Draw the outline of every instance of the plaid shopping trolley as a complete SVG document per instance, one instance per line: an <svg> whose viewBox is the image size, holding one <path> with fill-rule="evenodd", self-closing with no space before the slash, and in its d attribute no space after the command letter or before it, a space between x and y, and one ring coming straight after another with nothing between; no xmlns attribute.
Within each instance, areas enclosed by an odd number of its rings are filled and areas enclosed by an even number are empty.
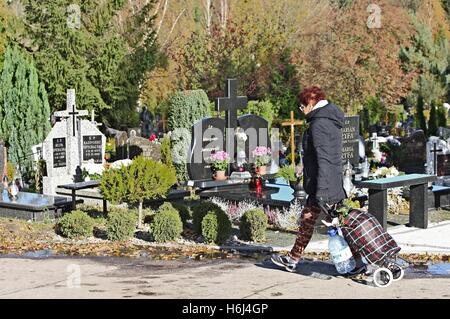
<svg viewBox="0 0 450 319"><path fill-rule="evenodd" d="M376 218L369 213L358 210L351 210L343 219L341 222L343 235L350 247L354 255L360 255L365 258L368 262L375 265L382 266L387 259L393 257L398 254L401 248L397 244L393 238L386 232Z"/></svg>

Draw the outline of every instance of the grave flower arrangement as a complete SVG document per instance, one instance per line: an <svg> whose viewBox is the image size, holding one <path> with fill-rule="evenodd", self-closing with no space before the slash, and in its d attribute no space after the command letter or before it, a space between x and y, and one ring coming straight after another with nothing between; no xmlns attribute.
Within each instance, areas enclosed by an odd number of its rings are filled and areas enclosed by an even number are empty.
<svg viewBox="0 0 450 319"><path fill-rule="evenodd" d="M298 184L302 182L303 180L303 167L300 165L295 166L291 165L286 165L281 168L276 175L276 177L283 178L288 182Z"/></svg>
<svg viewBox="0 0 450 319"><path fill-rule="evenodd" d="M271 149L267 147L263 146L259 146L254 149L252 153L252 154L255 160L255 165L256 167L260 167L265 166L269 164L271 160Z"/></svg>
<svg viewBox="0 0 450 319"><path fill-rule="evenodd" d="M230 157L228 153L224 151L218 151L212 154L211 153L210 159L212 168L215 172L215 179L221 180L226 179L225 175L225 171L227 170L230 160Z"/></svg>

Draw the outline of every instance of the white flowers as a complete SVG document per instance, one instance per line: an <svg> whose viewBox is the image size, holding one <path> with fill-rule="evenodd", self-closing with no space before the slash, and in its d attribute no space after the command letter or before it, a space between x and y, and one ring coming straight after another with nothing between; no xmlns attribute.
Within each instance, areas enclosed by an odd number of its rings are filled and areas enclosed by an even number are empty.
<svg viewBox="0 0 450 319"><path fill-rule="evenodd" d="M389 168L385 167L378 168L373 174L373 175L375 178L388 177L386 178L394 177L399 175L399 171L393 166Z"/></svg>

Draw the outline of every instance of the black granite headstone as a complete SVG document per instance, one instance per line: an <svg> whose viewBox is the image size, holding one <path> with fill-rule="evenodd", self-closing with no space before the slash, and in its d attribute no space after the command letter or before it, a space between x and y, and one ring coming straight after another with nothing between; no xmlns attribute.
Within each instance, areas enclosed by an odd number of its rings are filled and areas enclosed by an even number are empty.
<svg viewBox="0 0 450 319"><path fill-rule="evenodd" d="M426 148L427 139L423 131L419 130L414 132L409 136L400 139L401 145L394 159L394 164L399 170L404 172L408 174L417 173L425 173L425 164L427 159Z"/></svg>
<svg viewBox="0 0 450 319"><path fill-rule="evenodd" d="M54 168L65 167L67 166L66 157L66 138L64 137L62 138L54 138L53 141L53 166Z"/></svg>
<svg viewBox="0 0 450 319"><path fill-rule="evenodd" d="M348 161L355 167L359 165L360 158L359 157L359 116L353 116L349 117L345 117L344 126L342 129L342 159L345 164Z"/></svg>
<svg viewBox="0 0 450 319"><path fill-rule="evenodd" d="M254 159L252 153L252 152L256 147L261 146L270 147L270 142L268 125L268 121L261 117L256 115L248 114L249 115L244 115L238 118L238 126L243 129L247 136L247 140L245 144L246 162L249 163L253 163Z"/></svg>
<svg viewBox="0 0 450 319"><path fill-rule="evenodd" d="M437 157L437 176L450 176L450 154L438 154Z"/></svg>
<svg viewBox="0 0 450 319"><path fill-rule="evenodd" d="M192 131L192 137L188 165L188 171L190 179L193 180L210 179L212 175L210 160L211 153L217 151L224 150L225 139L224 135L225 127L225 120L218 118L205 118L193 124Z"/></svg>
<svg viewBox="0 0 450 319"><path fill-rule="evenodd" d="M93 159L95 164L101 164L102 162L102 136L100 135L91 135L87 136L83 136L83 161L88 161Z"/></svg>

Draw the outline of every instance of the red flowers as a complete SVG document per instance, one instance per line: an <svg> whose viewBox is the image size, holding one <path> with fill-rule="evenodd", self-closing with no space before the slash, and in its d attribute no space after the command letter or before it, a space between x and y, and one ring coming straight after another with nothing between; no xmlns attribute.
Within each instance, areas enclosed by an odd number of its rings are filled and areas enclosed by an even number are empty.
<svg viewBox="0 0 450 319"><path fill-rule="evenodd" d="M158 138L155 136L157 135L153 134L149 137L149 141L153 142L154 141Z"/></svg>

